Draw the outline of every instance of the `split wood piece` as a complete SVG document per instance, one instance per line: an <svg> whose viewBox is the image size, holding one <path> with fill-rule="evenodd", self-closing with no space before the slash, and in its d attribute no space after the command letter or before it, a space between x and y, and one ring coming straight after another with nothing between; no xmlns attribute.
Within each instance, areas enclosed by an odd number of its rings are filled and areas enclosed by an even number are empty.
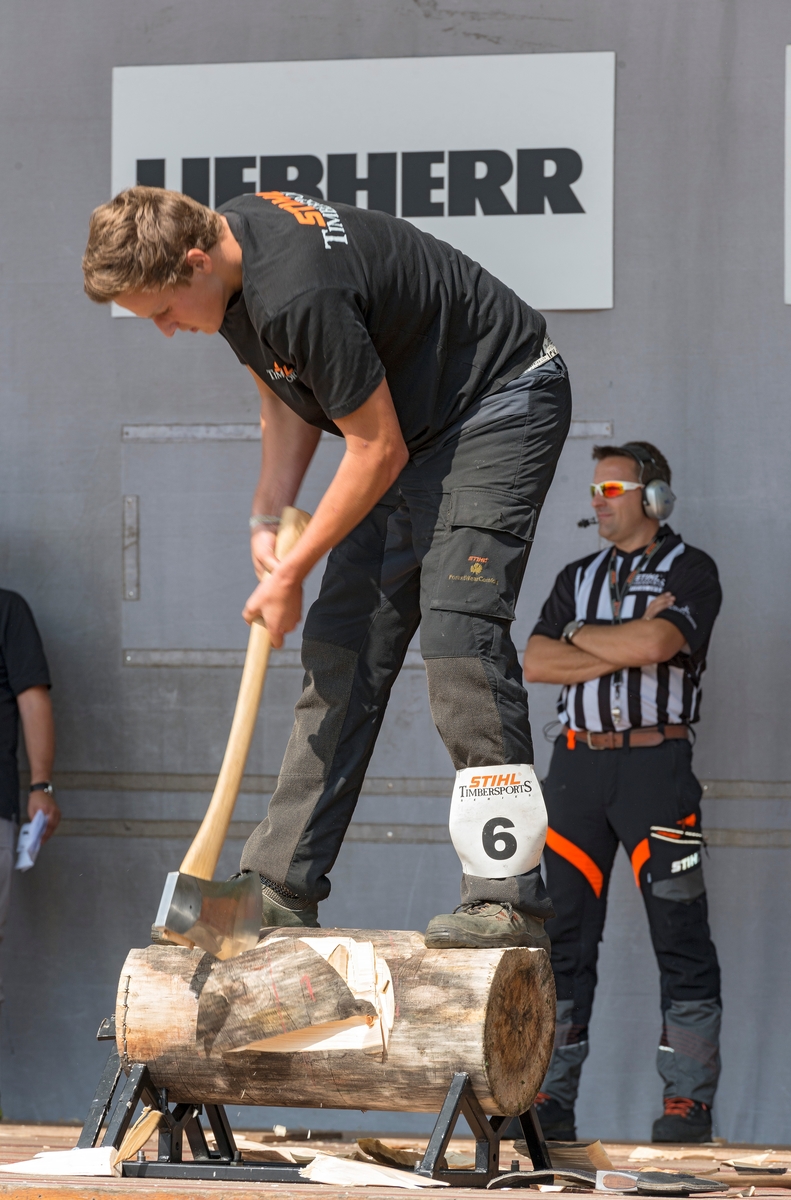
<svg viewBox="0 0 791 1200"><path fill-rule="evenodd" d="M158 1128L162 1120L163 1113L146 1105L140 1116L128 1130L122 1141L118 1151L118 1161L128 1161L134 1159L138 1151L143 1148Z"/></svg>
<svg viewBox="0 0 791 1200"><path fill-rule="evenodd" d="M553 1140L547 1145L553 1169L579 1169L584 1170L597 1169L608 1170L614 1168L611 1159L600 1140L589 1142L561 1142ZM514 1142L514 1153L528 1158L530 1154L526 1141L520 1139Z"/></svg>
<svg viewBox="0 0 791 1200"><path fill-rule="evenodd" d="M384 1165L413 1168L425 1157L425 1146L421 1148L393 1147L377 1138L357 1138L357 1145L364 1154ZM475 1151L461 1151L447 1149L438 1164L441 1170L454 1169L475 1170Z"/></svg>
<svg viewBox="0 0 791 1200"><path fill-rule="evenodd" d="M304 937L283 939L285 953L297 946L305 946L326 961L344 982L357 1003L351 1016L319 1023L314 1018L310 1028L300 1028L287 1032L277 1031L238 1047L234 1051L257 1050L269 1053L302 1052L309 1050L360 1050L381 1056L386 1053L395 1013L391 975L385 959L377 954L371 942L344 937L333 938ZM277 938L269 938L267 944L274 950ZM348 1001L344 1003L341 1007L348 1011Z"/></svg>
<svg viewBox="0 0 791 1200"><path fill-rule="evenodd" d="M272 1011L286 1024L283 1032L310 1027L310 989L321 1002L323 1021L335 1002L339 1020L352 1015L337 1005L359 1003L341 978L323 974L333 968L304 944L286 954L289 937L299 943L303 930L279 930L250 951L223 963L197 950L161 945L131 951L120 976L116 1020L119 1055L126 1066L145 1062L156 1087L167 1087L171 1101L402 1111L439 1111L454 1073L466 1072L485 1112L513 1116L529 1109L547 1070L554 1037L555 990L547 953L523 948L427 950L420 934L402 931L310 930L310 938L348 938L372 944L392 975L394 1021L386 1054L375 1057L360 1050L310 1050L295 1054L233 1049L260 1022L273 1029ZM313 979L323 981L318 992Z"/></svg>
<svg viewBox="0 0 791 1200"><path fill-rule="evenodd" d="M611 1170L614 1166L600 1139L588 1143L578 1142L574 1143L553 1141L548 1146L552 1167L560 1169L584 1169ZM525 1141L514 1142L515 1153L529 1156L529 1151Z"/></svg>
<svg viewBox="0 0 791 1200"><path fill-rule="evenodd" d="M251 953L231 960L211 972L201 992L198 1008L197 1037L202 1040L206 1053L236 1054L255 1051L300 1051L350 1026L367 1029L378 1022L377 1008L369 999L356 995L333 965L300 939L283 939L272 943L250 963ZM381 1054L383 1047L380 1035L374 1043Z"/></svg>
<svg viewBox="0 0 791 1200"><path fill-rule="evenodd" d="M425 1188L447 1187L449 1183L410 1172L374 1163L355 1161L319 1153L308 1166L299 1171L302 1178L311 1182L329 1184L337 1188L374 1186L385 1187L393 1187L410 1190Z"/></svg>

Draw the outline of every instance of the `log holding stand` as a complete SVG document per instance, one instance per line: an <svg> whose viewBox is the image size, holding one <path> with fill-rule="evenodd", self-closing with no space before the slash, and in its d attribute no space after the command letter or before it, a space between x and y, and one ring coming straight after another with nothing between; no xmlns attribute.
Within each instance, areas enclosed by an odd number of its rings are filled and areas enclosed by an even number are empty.
<svg viewBox="0 0 791 1200"><path fill-rule="evenodd" d="M102 1023L98 1037L115 1043L77 1145L86 1148L101 1144L119 1149L141 1102L153 1113L126 1145L130 1157L158 1125L158 1161L124 1161L123 1174L131 1177L304 1182L298 1164L243 1161L224 1110L227 1104L437 1113L436 1124L415 1173L459 1187L485 1187L499 1175L499 1143L517 1115L535 1169L551 1168L533 1103L549 1063L554 1035L555 998L552 971L545 951L521 948L428 950L419 934L403 930L275 930L250 951L224 961L198 950L160 944L130 951L120 976L115 1016ZM443 1157L458 1120L463 1114L475 1140L474 1169L448 1169ZM209 1148L201 1122L204 1113L217 1147ZM182 1161L185 1137L193 1160Z"/></svg>
<svg viewBox="0 0 791 1200"><path fill-rule="evenodd" d="M300 1164L243 1162L223 1104L180 1103L170 1106L166 1089L155 1088L145 1064L134 1064L117 1094L124 1072L117 1050L113 1047L76 1146L84 1149L101 1144L119 1149L140 1102L161 1113L157 1161L123 1162L122 1175L128 1178L211 1180L245 1182L310 1183L300 1175ZM496 1115L487 1118L465 1073L454 1074L422 1160L414 1169L417 1174L459 1187L485 1187L502 1172L499 1165L500 1140L513 1118ZM475 1166L473 1170L445 1169L441 1164L458 1119L464 1115L475 1139ZM533 1104L518 1118L534 1170L551 1170L551 1162L535 1108ZM114 1017L103 1021L96 1037L100 1040L116 1040ZM216 1151L209 1148L200 1118L204 1113L215 1139ZM194 1161L183 1162L183 1143L186 1136Z"/></svg>

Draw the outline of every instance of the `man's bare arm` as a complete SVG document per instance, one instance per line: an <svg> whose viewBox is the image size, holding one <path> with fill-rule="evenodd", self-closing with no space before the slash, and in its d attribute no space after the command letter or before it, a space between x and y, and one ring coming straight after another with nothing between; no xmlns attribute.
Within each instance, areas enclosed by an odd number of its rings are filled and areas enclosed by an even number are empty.
<svg viewBox="0 0 791 1200"><path fill-rule="evenodd" d="M527 682L559 683L566 685L584 682L630 666L641 666L669 660L685 645L683 634L667 620L656 620L676 599L671 593L664 593L651 601L641 619L614 626L584 626L574 635L573 644L541 635L534 635L529 639L524 660L524 674Z"/></svg>
<svg viewBox="0 0 791 1200"><path fill-rule="evenodd" d="M534 633L528 640L524 658L524 678L529 683L554 683L566 685L584 682L618 670L615 665L606 663L601 659L561 640Z"/></svg>
<svg viewBox="0 0 791 1200"><path fill-rule="evenodd" d="M262 455L259 479L252 501L252 514L279 515L285 506L293 504L320 439L320 430L308 425L271 391L255 372L248 368L253 376L261 398ZM265 563L273 557L276 527L261 525L251 532L251 552L256 575L260 579L266 567Z"/></svg>
<svg viewBox="0 0 791 1200"><path fill-rule="evenodd" d="M263 564L270 572L249 599L243 613L248 622L260 613L267 624L275 646L281 645L283 636L298 623L301 611L301 583L315 563L362 520L399 475L409 457L387 383L384 379L364 404L349 416L336 420L346 442L345 454L308 527L299 542L281 563L269 557Z"/></svg>
<svg viewBox="0 0 791 1200"><path fill-rule="evenodd" d="M655 620L632 620L616 626L594 625L584 625L574 637L574 646L608 662L615 662L617 667L624 668L665 662L674 657L684 646L685 640L683 633L669 621L660 617Z"/></svg>
<svg viewBox="0 0 791 1200"><path fill-rule="evenodd" d="M25 745L31 772L31 783L50 781L55 754L55 736L51 700L48 688L44 686L34 686L19 693L16 698L19 711ZM60 810L52 797L41 791L29 793L27 811L28 819L32 819L38 809L47 813L48 823L44 836L45 841L53 834L60 820Z"/></svg>

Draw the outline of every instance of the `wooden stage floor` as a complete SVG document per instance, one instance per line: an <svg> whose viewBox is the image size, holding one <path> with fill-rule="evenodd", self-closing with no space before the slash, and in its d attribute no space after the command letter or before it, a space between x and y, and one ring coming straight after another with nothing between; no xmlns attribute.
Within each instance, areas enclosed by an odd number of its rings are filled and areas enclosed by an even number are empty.
<svg viewBox="0 0 791 1200"><path fill-rule="evenodd" d="M221 1196L234 1200L251 1200L269 1191L286 1200L306 1200L305 1188L325 1193L327 1200L344 1200L356 1193L380 1200L402 1194L400 1189L373 1187L363 1189L310 1184L201 1182L99 1178L49 1178L0 1173L0 1200L133 1200L183 1200L187 1196L212 1200ZM772 1177L753 1175L736 1176L733 1170L719 1166L725 1160L753 1155L769 1148L755 1146L715 1144L700 1146L657 1146L604 1143L614 1167L677 1170L700 1175L710 1175L730 1184L728 1193L718 1193L723 1198L753 1195L757 1198L775 1196L791 1200L791 1149L775 1147L772 1157L789 1166L788 1176ZM24 1160L43 1150L65 1150L74 1146L80 1129L74 1126L0 1124L0 1163ZM304 1141L290 1143L287 1138L276 1142L277 1148L307 1149L314 1148L330 1153L348 1151L351 1143ZM451 1200L469 1199L480 1190L449 1187L435 1190ZM423 1144L420 1139L383 1137L390 1146L413 1147ZM512 1142L503 1142L500 1163L507 1169L515 1155ZM450 1148L463 1151L472 1150L473 1142L454 1138ZM146 1148L148 1159L155 1159L155 1144L153 1138ZM257 1142L262 1137L260 1131L242 1135ZM522 1169L530 1170L529 1159L520 1159Z"/></svg>

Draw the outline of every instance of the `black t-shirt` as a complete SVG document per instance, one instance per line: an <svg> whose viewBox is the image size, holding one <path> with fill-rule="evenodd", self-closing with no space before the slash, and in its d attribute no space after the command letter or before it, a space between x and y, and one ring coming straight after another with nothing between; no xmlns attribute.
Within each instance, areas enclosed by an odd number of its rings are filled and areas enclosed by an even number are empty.
<svg viewBox="0 0 791 1200"><path fill-rule="evenodd" d="M334 419L350 414L364 403L386 375L406 444L412 453L429 444L478 398L501 388L540 356L546 329L544 318L477 263L401 218L341 204L331 205L297 193L269 192L236 198L220 208L243 251L243 291L231 299L220 331L236 353L290 408L311 425L338 434Z"/></svg>
<svg viewBox="0 0 791 1200"><path fill-rule="evenodd" d="M682 650L668 662L626 669L622 676L620 700L617 693L617 680L612 674L563 688L557 705L561 719L575 729L596 731L670 723L689 724L699 720L701 695L700 683L713 626L723 600L716 565L708 554L688 544L668 526L662 526L663 542L644 570L636 575L620 607L623 622L641 618L652 599L666 591L672 593L676 601L657 618L669 621L683 633L690 652ZM559 640L566 625L576 618L591 624L613 624L609 574L612 546L572 563L561 572L532 632ZM617 555L620 592L631 570L640 563L642 551ZM612 709L619 708L622 715L616 726Z"/></svg>
<svg viewBox="0 0 791 1200"><path fill-rule="evenodd" d="M20 594L0 588L0 817L15 820L19 814L19 781L17 759L19 716L16 696L33 686L50 686L50 678L41 640L30 608Z"/></svg>

